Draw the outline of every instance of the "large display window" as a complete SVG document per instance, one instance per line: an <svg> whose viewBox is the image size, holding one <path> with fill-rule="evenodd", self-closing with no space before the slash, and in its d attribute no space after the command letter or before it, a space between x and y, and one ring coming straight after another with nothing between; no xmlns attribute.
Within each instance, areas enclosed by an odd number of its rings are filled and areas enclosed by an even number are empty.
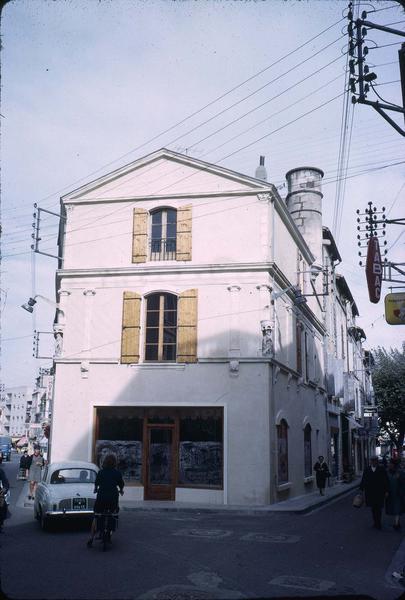
<svg viewBox="0 0 405 600"><path fill-rule="evenodd" d="M153 497L153 486L160 486L157 492L163 498L167 492L167 498L172 497L175 486L222 489L223 483L223 408L197 407L178 408L158 407L97 407L96 412L96 419L94 453L94 460L101 468L104 457L111 452L116 455L119 469L122 473L127 485L144 485L148 490L148 496ZM170 494L162 486L171 485ZM161 475L166 468L165 477Z"/></svg>

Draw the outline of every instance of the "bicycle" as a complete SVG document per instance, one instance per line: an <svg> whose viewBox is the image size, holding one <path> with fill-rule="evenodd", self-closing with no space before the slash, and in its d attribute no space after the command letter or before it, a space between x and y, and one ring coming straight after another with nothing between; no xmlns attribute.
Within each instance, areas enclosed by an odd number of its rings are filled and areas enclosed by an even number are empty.
<svg viewBox="0 0 405 600"><path fill-rule="evenodd" d="M96 539L99 539L101 542L103 552L106 551L108 547L112 542L112 533L115 532L118 527L118 512L113 512L108 510L101 513L95 513L96 525Z"/></svg>

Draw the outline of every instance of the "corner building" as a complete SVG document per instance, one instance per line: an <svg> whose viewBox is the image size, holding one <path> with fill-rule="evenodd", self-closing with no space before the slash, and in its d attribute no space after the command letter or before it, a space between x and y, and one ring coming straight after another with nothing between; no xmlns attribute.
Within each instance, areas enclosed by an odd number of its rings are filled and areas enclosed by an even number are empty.
<svg viewBox="0 0 405 600"><path fill-rule="evenodd" d="M289 192L285 203L274 186L261 179L250 177L167 150L161 149L62 197L59 255L63 257L56 274L58 351L54 358L55 382L50 447L51 461L76 459L100 462L107 452L115 452L126 482L127 499L263 505L311 492L315 486L312 468L318 453L327 456L330 442L325 377L325 327L320 294L324 293L321 170L305 167L287 173Z"/></svg>

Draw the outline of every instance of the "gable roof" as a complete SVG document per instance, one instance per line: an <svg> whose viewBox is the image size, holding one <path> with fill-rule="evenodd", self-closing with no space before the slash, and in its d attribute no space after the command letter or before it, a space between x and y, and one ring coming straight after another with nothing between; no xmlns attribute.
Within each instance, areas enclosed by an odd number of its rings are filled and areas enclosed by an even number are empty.
<svg viewBox="0 0 405 600"><path fill-rule="evenodd" d="M169 161L223 178L233 182L240 186L239 189L250 189L257 192L275 189L273 185L258 179L244 175L230 169L222 167L185 155L163 148L162 148L106 174L76 189L69 192L61 197L62 202L68 202L90 194L96 190L130 174L135 171L164 159Z"/></svg>

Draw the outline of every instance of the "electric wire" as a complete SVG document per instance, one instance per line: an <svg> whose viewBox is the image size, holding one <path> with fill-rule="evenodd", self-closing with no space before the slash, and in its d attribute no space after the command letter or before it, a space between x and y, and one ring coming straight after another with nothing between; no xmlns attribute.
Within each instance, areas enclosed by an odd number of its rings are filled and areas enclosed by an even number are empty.
<svg viewBox="0 0 405 600"><path fill-rule="evenodd" d="M405 160L394 162L377 167L363 170L358 173L352 174L347 176L346 179L350 179L391 167L393 167L405 164ZM132 229L131 231L123 232L109 236L103 236L99 238L95 238L90 240L85 240L78 242L71 242L64 247L81 245L96 241L101 241L124 235L132 234ZM230 207L198 216L192 218L194 219L201 218L215 214L226 212L229 210L233 210L240 209L240 205L236 207ZM336 182L338 178L329 179L327 177L322 183L326 185ZM31 251L21 252L4 256L3 258L27 254ZM253 202L244 206L247 206L253 205L260 201L256 200ZM53 247L48 247L43 250L51 250Z"/></svg>
<svg viewBox="0 0 405 600"><path fill-rule="evenodd" d="M369 10L367 10L367 14L376 13L374 12L379 12L391 9L398 8L399 10L400 6L397 4L394 5L377 9Z"/></svg>
<svg viewBox="0 0 405 600"><path fill-rule="evenodd" d="M396 196L387 213L387 217L389 216L393 209L396 203L399 198L402 191L405 187L405 181L401 186Z"/></svg>
<svg viewBox="0 0 405 600"><path fill-rule="evenodd" d="M96 170L80 178L58 190L44 197L38 201L43 204L49 199L66 190L71 190L72 186L80 182L85 180L99 172L139 150L181 125L195 116L224 98L244 85L278 64L284 60L297 52L346 19L343 17L314 36L304 42L272 63L240 83L233 87L205 105L201 108L193 112L175 124L156 135L140 145L139 145L113 160L103 165Z"/></svg>
<svg viewBox="0 0 405 600"><path fill-rule="evenodd" d="M378 97L381 100L385 103L390 105L393 106L398 106L391 102L387 101L383 98L382 97L375 89L375 87L372 82L370 82L371 88L372 86L373 91Z"/></svg>

